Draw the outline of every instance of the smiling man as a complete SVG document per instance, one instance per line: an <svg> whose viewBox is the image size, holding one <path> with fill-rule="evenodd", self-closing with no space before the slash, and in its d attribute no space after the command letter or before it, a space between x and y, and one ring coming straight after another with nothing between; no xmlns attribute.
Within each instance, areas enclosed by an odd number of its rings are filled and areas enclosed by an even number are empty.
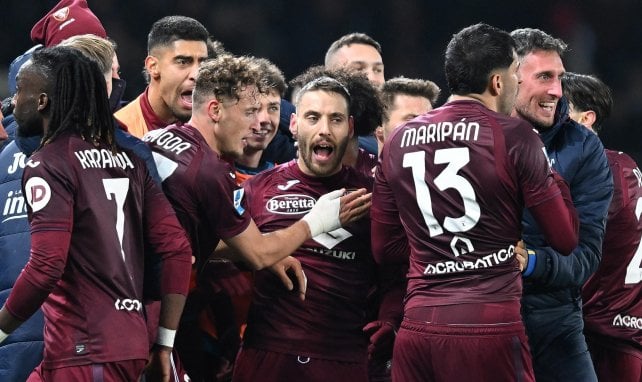
<svg viewBox="0 0 642 382"><path fill-rule="evenodd" d="M280 119L281 100L287 88L284 76L279 68L266 59L257 59L264 81L267 85L266 92L259 97L260 106L258 112L259 122L258 126L253 127L251 131L245 138L245 146L242 155L235 159L236 169L237 183L240 183L254 175L260 172L274 167L275 163L262 158L263 153L278 131Z"/></svg>
<svg viewBox="0 0 642 382"><path fill-rule="evenodd" d="M183 16L167 16L155 22L152 27L148 36L148 55L145 60L145 70L149 77L149 85L141 95L115 113L116 119L125 126L130 134L140 138L148 131L164 127L170 124L189 120L192 110L192 92L194 88L196 74L199 66L208 56L207 51L207 42L209 34L204 26L196 20Z"/></svg>
<svg viewBox="0 0 642 382"><path fill-rule="evenodd" d="M519 88L513 115L531 123L539 133L552 166L568 183L580 222L579 243L570 256L564 257L550 247L539 225L534 222L532 215L525 212L523 222L523 238L529 253L527 266L523 272L524 286L522 301L522 316L526 327L533 358L533 365L537 381L597 381L583 332L581 287L596 270L599 265L606 218L613 191L613 181L603 146L597 136L568 117L568 103L562 92L562 79L565 69L561 58L567 47L565 43L538 29L523 28L511 33L516 42L520 64L518 72Z"/></svg>

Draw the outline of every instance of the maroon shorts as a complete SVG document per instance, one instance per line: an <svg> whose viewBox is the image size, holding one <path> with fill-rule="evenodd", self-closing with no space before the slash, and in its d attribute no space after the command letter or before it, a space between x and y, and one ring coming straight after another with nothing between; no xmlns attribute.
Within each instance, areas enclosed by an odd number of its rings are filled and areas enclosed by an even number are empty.
<svg viewBox="0 0 642 382"><path fill-rule="evenodd" d="M597 376L599 381L620 381L624 382L635 381L635 382L642 381L642 350L640 350L620 341L611 341L603 337L594 336L585 332L586 339Z"/></svg>
<svg viewBox="0 0 642 382"><path fill-rule="evenodd" d="M405 317L395 341L392 365L392 373L393 381L507 381L533 382L534 378L531 358L524 326L517 313L517 321L494 324L468 323L461 320L474 320L484 317L484 321L489 318L490 313L461 315L461 307L457 307L458 324L437 323ZM438 317L447 318L448 313L430 311L429 315L433 318ZM497 313L506 315L506 311Z"/></svg>
<svg viewBox="0 0 642 382"><path fill-rule="evenodd" d="M93 364L58 368L54 369L43 369L40 364L28 377L27 382L46 382L50 381L81 382L103 382L138 381L142 375L147 360L129 360L123 361L98 364Z"/></svg>
<svg viewBox="0 0 642 382"><path fill-rule="evenodd" d="M239 353L234 366L232 382L253 382L257 381L268 382L292 382L296 381L317 382L331 381L336 382L368 382L368 372L367 363L342 362L331 360L327 360L267 351L250 348L244 348Z"/></svg>

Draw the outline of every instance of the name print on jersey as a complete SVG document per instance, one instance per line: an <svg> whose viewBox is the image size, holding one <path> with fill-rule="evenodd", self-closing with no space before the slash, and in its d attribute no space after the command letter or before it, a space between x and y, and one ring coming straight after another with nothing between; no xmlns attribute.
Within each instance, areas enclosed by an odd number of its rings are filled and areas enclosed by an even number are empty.
<svg viewBox="0 0 642 382"><path fill-rule="evenodd" d="M79 161L83 169L92 168L119 168L124 169L128 167L133 169L134 165L125 152L121 152L115 154L106 149L88 149L90 150L75 151L74 154Z"/></svg>
<svg viewBox="0 0 642 382"><path fill-rule="evenodd" d="M142 139L145 142L152 142L169 152L173 152L177 155L179 155L186 150L191 149L192 144L175 135L174 133L162 129L160 130L153 130L148 132Z"/></svg>
<svg viewBox="0 0 642 382"><path fill-rule="evenodd" d="M404 132L400 144L400 148L436 142L440 142L448 140L457 141L471 140L478 141L480 127L478 122L465 122L465 118L460 121L456 122L445 121L406 129Z"/></svg>

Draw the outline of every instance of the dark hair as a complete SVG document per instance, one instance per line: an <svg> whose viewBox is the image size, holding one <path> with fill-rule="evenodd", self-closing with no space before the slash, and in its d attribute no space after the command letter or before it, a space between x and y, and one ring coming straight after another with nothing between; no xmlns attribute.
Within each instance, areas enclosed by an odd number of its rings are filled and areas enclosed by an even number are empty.
<svg viewBox="0 0 642 382"><path fill-rule="evenodd" d="M445 73L451 94L463 95L473 93L482 94L487 87L491 71L510 67L514 60L515 43L508 32L486 24L480 23L464 28L454 35L448 44L445 54Z"/></svg>
<svg viewBox="0 0 642 382"><path fill-rule="evenodd" d="M261 71L256 58L247 56L241 56L223 55L211 60L205 61L199 69L196 79L195 87L193 91L193 103L198 106L213 96L220 101L229 100L240 100L239 94L248 86L256 85L260 92L265 92L265 85L262 80Z"/></svg>
<svg viewBox="0 0 642 382"><path fill-rule="evenodd" d="M291 88L302 88L308 83L320 77L328 77L336 79L339 83L343 84L349 93L349 114L354 117L355 135L363 136L371 134L382 123L383 105L380 95L380 91L372 84L364 74L344 68L327 69L323 66L313 66L290 81Z"/></svg>
<svg viewBox="0 0 642 382"><path fill-rule="evenodd" d="M567 49L567 44L560 39L555 38L541 30L532 28L520 28L512 31L510 34L515 41L517 54L519 58L521 58L534 51L542 50L543 51L554 51L558 53L561 58Z"/></svg>
<svg viewBox="0 0 642 382"><path fill-rule="evenodd" d="M382 100L384 108L384 113L383 117L384 121L389 121L389 110L392 108L396 95L405 95L427 98L433 107L437 100L441 90L434 82L427 80L404 78L406 77L397 77L388 80L382 85L381 90Z"/></svg>
<svg viewBox="0 0 642 382"><path fill-rule="evenodd" d="M331 58L341 47L356 44L369 45L376 49L379 54L383 54L382 53L381 45L375 40L371 37L364 33L355 32L345 35L341 37L337 40L332 43L328 49L325 56L325 65L327 65Z"/></svg>
<svg viewBox="0 0 642 382"><path fill-rule="evenodd" d="M274 90L282 97L284 96L287 89L287 86L285 78L282 72L278 67L268 60L264 58L257 58L256 61L259 66L261 71L262 81L265 85L267 91Z"/></svg>
<svg viewBox="0 0 642 382"><path fill-rule="evenodd" d="M50 104L49 109L49 123L47 131L42 141L44 145L52 141L65 132L73 132L80 135L84 139L96 144L103 141L113 152L118 151L114 139L114 125L108 100L105 79L97 64L74 48L62 46L50 47L33 53L31 69L42 75Z"/></svg>
<svg viewBox="0 0 642 382"><path fill-rule="evenodd" d="M184 16L167 16L154 22L148 35L148 40L147 44L148 54L153 49L160 46L166 46L178 40L197 41L202 41L207 44L209 36L207 29L199 22L192 18Z"/></svg>
<svg viewBox="0 0 642 382"><path fill-rule="evenodd" d="M562 84L563 92L575 109L582 112L591 110L595 112L596 118L593 128L596 132L600 131L602 126L602 122L610 116L613 106L613 99L611 90L608 86L595 76L566 72L562 78Z"/></svg>

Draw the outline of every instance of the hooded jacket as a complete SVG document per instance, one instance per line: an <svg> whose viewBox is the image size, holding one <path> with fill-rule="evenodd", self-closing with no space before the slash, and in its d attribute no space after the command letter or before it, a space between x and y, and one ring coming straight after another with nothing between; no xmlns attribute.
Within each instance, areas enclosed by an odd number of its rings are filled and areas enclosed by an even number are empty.
<svg viewBox="0 0 642 382"><path fill-rule="evenodd" d="M526 210L523 219L523 237L527 248L536 252L529 256L529 262L535 261L534 267L529 265L533 272L524 275L524 287L522 303L526 311L569 304L581 306L580 288L599 265L607 215L613 192L613 181L602 143L596 135L568 117L568 101L563 97L558 104L554 125L549 129L540 132L540 137L544 143L551 166L567 181L580 222L579 244L570 256L562 256L547 245L545 239L531 215Z"/></svg>

